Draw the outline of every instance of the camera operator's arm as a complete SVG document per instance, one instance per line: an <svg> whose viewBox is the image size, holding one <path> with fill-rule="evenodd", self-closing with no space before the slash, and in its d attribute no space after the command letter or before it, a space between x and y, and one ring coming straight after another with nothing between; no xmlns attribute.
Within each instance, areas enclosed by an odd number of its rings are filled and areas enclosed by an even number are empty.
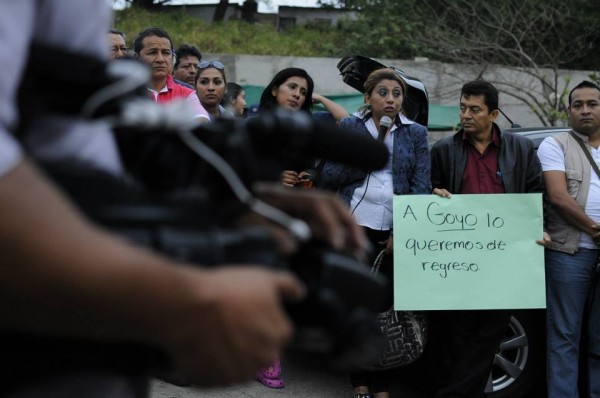
<svg viewBox="0 0 600 398"><path fill-rule="evenodd" d="M263 268L245 266L241 268L218 267L211 271L176 263L153 253L128 244L90 224L25 160L0 176L0 281L0 329L32 332L94 340L139 342L162 349L191 381L200 384L228 383L251 378L257 368L271 362L291 335L291 327L281 307L281 298L298 298L302 293L302 287L291 275L267 271Z"/></svg>
<svg viewBox="0 0 600 398"><path fill-rule="evenodd" d="M314 190L289 190L275 183L262 183L256 185L255 192L259 198L279 208L290 215L303 220L307 222L311 228L313 235L329 243L334 249L351 252L361 260L364 256L367 245L367 240L362 229L356 224L347 207L341 200L329 192Z"/></svg>

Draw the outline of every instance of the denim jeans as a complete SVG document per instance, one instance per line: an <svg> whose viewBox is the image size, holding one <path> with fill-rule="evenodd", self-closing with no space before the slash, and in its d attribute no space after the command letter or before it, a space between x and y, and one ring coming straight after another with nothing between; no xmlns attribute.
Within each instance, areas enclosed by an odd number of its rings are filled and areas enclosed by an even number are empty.
<svg viewBox="0 0 600 398"><path fill-rule="evenodd" d="M590 313L588 326L590 351L590 355L589 359L590 363L590 374L600 375L600 274L597 273L593 288L592 289ZM598 380L590 385L590 395L593 397L600 397L600 383Z"/></svg>
<svg viewBox="0 0 600 398"><path fill-rule="evenodd" d="M580 249L576 254L570 254L546 249L547 315L547 360L548 398L578 398L578 372L580 339L586 301L595 271L597 251L593 249ZM589 375L591 386L597 386L600 382L600 374L591 371ZM598 391L598 387L592 387L591 391ZM593 351L598 348L590 347ZM589 340L593 344L595 339ZM597 394L593 398L600 398Z"/></svg>

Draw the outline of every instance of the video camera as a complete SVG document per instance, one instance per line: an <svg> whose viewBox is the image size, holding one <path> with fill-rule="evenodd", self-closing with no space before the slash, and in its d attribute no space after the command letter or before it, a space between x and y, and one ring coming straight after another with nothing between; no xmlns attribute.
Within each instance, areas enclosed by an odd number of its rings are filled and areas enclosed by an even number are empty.
<svg viewBox="0 0 600 398"><path fill-rule="evenodd" d="M100 95L93 95L83 104L84 116L108 119L114 125L122 156L132 179L120 180L97 171L76 169L62 165L46 165L45 170L91 219L136 243L149 247L174 258L207 266L231 263L259 263L293 272L306 284L308 295L301 303L287 304L287 310L300 335L310 335L318 338L303 342L303 349L327 354L333 366L342 369L352 369L370 359L376 360L383 348L379 327L375 317L389 293L388 283L383 277L371 275L369 266L312 238L306 225L256 199L252 192L254 182L278 179L282 157L316 158L348 163L366 170L379 169L388 161L387 148L377 141L319 123L305 113L277 111L246 120L224 120L196 127L184 121L188 115L173 116L176 107L165 107L129 94L140 91L138 86L125 95L118 81L128 78L131 72L122 76L112 77ZM288 258L280 256L270 232L262 226L239 227L235 222L238 216L251 210L292 231L303 243L298 253ZM111 88L119 88L114 96L110 92Z"/></svg>

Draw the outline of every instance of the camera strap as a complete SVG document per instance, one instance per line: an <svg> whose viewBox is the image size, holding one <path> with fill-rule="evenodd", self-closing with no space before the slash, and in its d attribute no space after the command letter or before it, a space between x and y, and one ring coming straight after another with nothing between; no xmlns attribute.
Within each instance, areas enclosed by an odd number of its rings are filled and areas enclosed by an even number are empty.
<svg viewBox="0 0 600 398"><path fill-rule="evenodd" d="M587 148L582 139L579 137L571 130L569 133L575 140L579 145L590 163L597 176L600 178L600 170L598 166L594 160L590 152Z"/></svg>

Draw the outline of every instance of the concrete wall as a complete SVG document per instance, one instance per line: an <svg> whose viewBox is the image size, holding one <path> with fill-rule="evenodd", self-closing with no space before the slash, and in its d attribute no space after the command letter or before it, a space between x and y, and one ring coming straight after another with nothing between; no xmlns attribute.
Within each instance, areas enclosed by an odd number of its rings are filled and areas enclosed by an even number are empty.
<svg viewBox="0 0 600 398"><path fill-rule="evenodd" d="M460 90L463 83L481 76L497 85L501 89L500 100L501 109L514 121L524 126L540 126L541 122L524 103L501 91L511 89L500 82L511 81L516 82L517 89L512 89L514 93L522 95L527 92L537 93L541 91L538 82L525 72L520 73L500 67L489 67L483 72L480 67L467 65L445 64L437 62L408 60L377 59L381 64L397 66L409 75L423 81L428 91L431 103L445 105L458 105ZM356 91L343 82L336 66L340 59L336 58L261 56L249 55L205 54L203 59L219 59L225 64L228 80L243 84L266 86L279 70L292 66L304 68L315 80L315 91L324 94L356 93ZM559 80L564 86L564 79L571 78L573 85L584 79L588 79L589 72L580 71L560 70ZM510 127L503 117L499 122L502 127Z"/></svg>

